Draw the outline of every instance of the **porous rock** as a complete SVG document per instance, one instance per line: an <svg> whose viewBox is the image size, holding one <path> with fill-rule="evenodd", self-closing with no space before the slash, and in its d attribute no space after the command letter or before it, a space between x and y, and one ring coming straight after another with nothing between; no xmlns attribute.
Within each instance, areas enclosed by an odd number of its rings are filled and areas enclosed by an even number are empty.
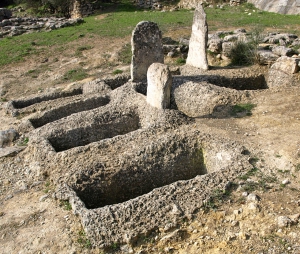
<svg viewBox="0 0 300 254"><path fill-rule="evenodd" d="M147 77L147 71L149 67L152 63L164 63L164 58L162 40L162 36L157 24L153 22L147 21L143 21L138 23L134 30L133 30L131 42L132 46L131 76L132 81L136 82L145 81Z"/></svg>
<svg viewBox="0 0 300 254"><path fill-rule="evenodd" d="M281 56L283 57L278 58L276 62L272 65L269 71L268 82L268 87L272 88L273 87L284 86L288 85L292 83L293 76L292 74L296 73L300 70L299 64L300 58L294 58L285 56Z"/></svg>
<svg viewBox="0 0 300 254"><path fill-rule="evenodd" d="M17 136L17 134L16 130L12 129L7 129L9 130L1 131L0 132L0 147L3 148L3 147L10 146L14 140Z"/></svg>
<svg viewBox="0 0 300 254"><path fill-rule="evenodd" d="M193 23L192 28L192 32L191 37L189 43L189 49L188 56L186 61L187 65L189 65L206 70L208 69L208 63L206 53L208 37L208 26L206 20L206 14L203 8L202 4L198 4L198 5L194 13Z"/></svg>
<svg viewBox="0 0 300 254"><path fill-rule="evenodd" d="M152 106L161 109L165 109L170 107L170 94L172 83L172 76L168 67L168 66L158 63L153 63L149 68L147 74L147 79L148 83L147 90L147 102Z"/></svg>

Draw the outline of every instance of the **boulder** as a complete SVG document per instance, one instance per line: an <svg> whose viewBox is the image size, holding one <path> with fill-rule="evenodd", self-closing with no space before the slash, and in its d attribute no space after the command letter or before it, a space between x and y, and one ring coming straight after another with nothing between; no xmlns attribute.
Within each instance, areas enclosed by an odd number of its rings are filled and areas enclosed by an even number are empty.
<svg viewBox="0 0 300 254"><path fill-rule="evenodd" d="M11 129L7 129L9 130L1 131L0 132L0 148L3 148L7 146L10 146L17 136L18 135L16 131L17 130Z"/></svg>
<svg viewBox="0 0 300 254"><path fill-rule="evenodd" d="M281 56L283 57L278 58L276 62L272 65L269 71L268 80L267 84L269 88L281 86L285 86L289 85L293 83L293 74L299 71L300 68L299 65L300 58L294 58L285 56Z"/></svg>
<svg viewBox="0 0 300 254"><path fill-rule="evenodd" d="M285 47L286 46L276 46L272 48L272 52L275 54L279 56L291 56L295 54L295 51L293 49Z"/></svg>

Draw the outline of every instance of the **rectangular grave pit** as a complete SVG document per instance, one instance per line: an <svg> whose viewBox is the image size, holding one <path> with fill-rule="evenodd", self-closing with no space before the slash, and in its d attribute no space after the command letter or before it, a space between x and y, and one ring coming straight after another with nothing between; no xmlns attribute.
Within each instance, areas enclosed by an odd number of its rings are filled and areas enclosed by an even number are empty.
<svg viewBox="0 0 300 254"><path fill-rule="evenodd" d="M67 130L59 130L50 136L48 140L56 152L64 151L75 147L89 145L87 144L109 138L112 138L118 135L123 135L131 132L136 130L140 128L140 120L138 114L134 113L125 113L115 112L112 114L108 113L101 115L101 119L95 119L95 121L87 126L78 127L73 129Z"/></svg>
<svg viewBox="0 0 300 254"><path fill-rule="evenodd" d="M73 186L73 189L88 209L100 208L108 205L112 205L125 202L131 199L139 197L152 191L153 189L165 186L181 180L189 180L199 175L203 175L207 174L207 170L202 148L195 145L186 144L182 145L175 142L171 142L172 144L165 144L169 149L159 146L150 152L150 154L158 154L155 156L147 156L147 152L142 152L120 168L111 171L102 165L89 169L86 173L82 173Z"/></svg>
<svg viewBox="0 0 300 254"><path fill-rule="evenodd" d="M30 119L29 120L34 128L38 128L46 124L60 119L64 117L66 117L74 113L76 113L88 110L107 105L110 101L109 97L91 97L93 98L89 98L82 100L71 102L65 105L63 105L43 113L43 115L39 117Z"/></svg>

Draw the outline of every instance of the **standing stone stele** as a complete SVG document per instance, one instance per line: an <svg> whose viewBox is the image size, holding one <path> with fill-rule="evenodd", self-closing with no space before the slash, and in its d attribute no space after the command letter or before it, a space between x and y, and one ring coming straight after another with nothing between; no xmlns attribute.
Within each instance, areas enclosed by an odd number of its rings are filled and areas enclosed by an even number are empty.
<svg viewBox="0 0 300 254"><path fill-rule="evenodd" d="M206 19L206 14L203 9L202 4L198 4L198 5L194 13L193 23L192 28L192 32L189 44L189 50L187 59L186 64L189 65L196 67L196 68L200 68L204 70L208 70L208 63L207 59L206 52L208 37L208 27Z"/></svg>
<svg viewBox="0 0 300 254"><path fill-rule="evenodd" d="M165 109L170 107L170 96L172 84L172 76L168 66L160 63L153 63L149 68L147 74L147 80L148 84L147 89L147 103L154 107L161 109Z"/></svg>
<svg viewBox="0 0 300 254"><path fill-rule="evenodd" d="M162 36L157 24L153 22L143 21L138 23L135 29L133 30L131 42L132 46L131 76L132 82L139 82L146 81L147 77L147 71L149 67L152 63L164 63L164 58L162 40Z"/></svg>

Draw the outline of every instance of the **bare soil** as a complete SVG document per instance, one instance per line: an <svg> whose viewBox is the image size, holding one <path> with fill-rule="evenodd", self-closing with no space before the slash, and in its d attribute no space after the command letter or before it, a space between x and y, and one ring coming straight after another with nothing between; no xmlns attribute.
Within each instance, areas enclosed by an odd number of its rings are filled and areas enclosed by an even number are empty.
<svg viewBox="0 0 300 254"><path fill-rule="evenodd" d="M183 221L180 229L167 233L155 232L151 235L140 240L136 247L114 245L108 250L93 249L84 235L78 218L74 215L67 205L51 198L55 187L50 182L33 182L26 177L26 169L22 168L22 158L21 154L0 158L1 167L0 182L0 239L1 253L300 253L300 224L297 220L279 228L278 217L300 214L300 96L300 82L284 87L255 91L248 101L256 105L252 111L252 115L240 118L196 119L198 127L210 128L211 133L231 138L240 142L250 151L254 166L259 171L246 179L236 180L236 186L228 197L218 197L205 207L190 221ZM83 63L90 75L89 79L105 76L112 73L115 68L129 72L129 67L118 63L116 56L124 44L129 43L131 38L109 40L105 37L96 39L87 39L86 45L91 45L92 49L85 51L81 55L67 57L58 55L53 51L47 62L43 63L41 57L34 57L22 63L6 66L0 70L0 83L1 97L10 100L59 87L63 89L71 85L69 82L64 83L60 78L66 72L76 68ZM0 130L16 127L21 121L4 113L6 102L1 101L0 106ZM247 201L247 197L242 196L248 183L254 188L246 190L259 196L259 201ZM33 69L41 70L38 76L24 75ZM73 43L74 48L81 45ZM220 72L229 70L220 68Z"/></svg>

